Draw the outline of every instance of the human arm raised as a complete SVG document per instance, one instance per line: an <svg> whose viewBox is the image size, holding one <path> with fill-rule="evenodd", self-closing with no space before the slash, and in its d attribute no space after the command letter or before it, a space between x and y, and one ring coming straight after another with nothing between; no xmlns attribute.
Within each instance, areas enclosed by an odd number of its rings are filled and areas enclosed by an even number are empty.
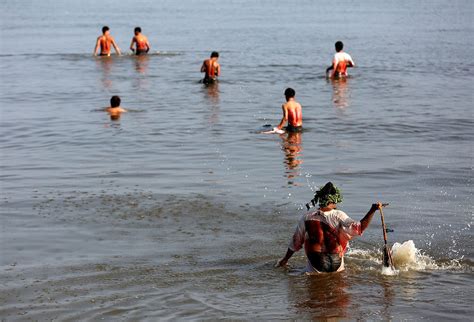
<svg viewBox="0 0 474 322"><path fill-rule="evenodd" d="M363 232L369 225L373 217L373 216L377 210L383 207L383 204L379 202L373 204L368 212L360 222L361 224L361 232Z"/></svg>

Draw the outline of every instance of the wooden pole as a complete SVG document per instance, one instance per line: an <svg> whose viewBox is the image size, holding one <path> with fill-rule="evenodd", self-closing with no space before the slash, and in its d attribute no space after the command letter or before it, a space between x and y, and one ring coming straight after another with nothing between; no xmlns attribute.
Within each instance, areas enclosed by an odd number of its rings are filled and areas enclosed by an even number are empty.
<svg viewBox="0 0 474 322"><path fill-rule="evenodd" d="M381 215L381 219L383 231L384 245L384 258L386 255L389 260L389 263L392 269L394 269L394 266L392 258L391 253L388 248L387 243L387 236L386 229L383 212L382 207L380 207L379 210Z"/></svg>

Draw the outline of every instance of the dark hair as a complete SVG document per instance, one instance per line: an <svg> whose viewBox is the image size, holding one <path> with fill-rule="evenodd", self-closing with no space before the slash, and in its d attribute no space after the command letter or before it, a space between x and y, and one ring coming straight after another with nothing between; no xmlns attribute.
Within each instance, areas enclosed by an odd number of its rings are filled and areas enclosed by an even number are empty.
<svg viewBox="0 0 474 322"><path fill-rule="evenodd" d="M115 107L119 107L121 102L121 100L119 96L112 96L111 100L110 101L111 107L113 108Z"/></svg>
<svg viewBox="0 0 474 322"><path fill-rule="evenodd" d="M335 44L335 48L337 52L341 51L343 48L343 42L341 41L337 41Z"/></svg>
<svg viewBox="0 0 474 322"><path fill-rule="evenodd" d="M213 58L218 58L219 57L219 53L215 51L213 52L212 52L210 57Z"/></svg>
<svg viewBox="0 0 474 322"><path fill-rule="evenodd" d="M290 98L294 97L296 93L294 89L290 88L287 88L284 93L284 94L286 98Z"/></svg>
<svg viewBox="0 0 474 322"><path fill-rule="evenodd" d="M109 30L109 27L107 26L103 26L102 31L102 33L104 33Z"/></svg>
<svg viewBox="0 0 474 322"><path fill-rule="evenodd" d="M135 27L134 32L137 33L141 33L142 31L140 27Z"/></svg>

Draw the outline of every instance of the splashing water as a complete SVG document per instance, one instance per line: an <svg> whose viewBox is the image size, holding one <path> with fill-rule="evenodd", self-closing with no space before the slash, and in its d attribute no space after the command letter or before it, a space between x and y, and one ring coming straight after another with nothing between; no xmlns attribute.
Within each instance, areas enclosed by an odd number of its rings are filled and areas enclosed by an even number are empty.
<svg viewBox="0 0 474 322"><path fill-rule="evenodd" d="M435 270L454 270L463 269L464 266L461 264L459 259L452 259L446 262L438 262L430 256L422 253L422 250L417 249L413 240L409 240L400 243L395 241L390 251L392 255L394 266L393 268L383 266L381 251L374 252L373 250L361 249L349 249L346 255L352 260L357 261L362 265L360 266L367 268L367 260L377 265L377 269L382 264L381 273L382 275L391 276L395 276L402 272L412 271Z"/></svg>
<svg viewBox="0 0 474 322"><path fill-rule="evenodd" d="M400 271L407 271L411 269L422 270L430 266L436 266L433 260L429 257L421 254L420 250L415 247L413 240L409 240L402 243L395 242L392 247L391 252L394 268L390 267L382 267L382 274L390 276L398 275Z"/></svg>
<svg viewBox="0 0 474 322"><path fill-rule="evenodd" d="M402 243L395 242L391 249L393 262L396 268L400 270L406 271L411 269L418 270L423 270L427 268L435 269L439 267L432 258L426 255L421 254L421 251L415 247L413 240L409 240Z"/></svg>
<svg viewBox="0 0 474 322"><path fill-rule="evenodd" d="M383 266L381 271L382 275L390 276L394 276L398 275L400 271L396 269L391 267L387 267Z"/></svg>
<svg viewBox="0 0 474 322"><path fill-rule="evenodd" d="M416 266L417 260L417 255L419 254L419 250L417 250L413 241L414 240L408 240L401 244L397 242L393 244L391 251L392 255L393 263L396 267L407 267Z"/></svg>

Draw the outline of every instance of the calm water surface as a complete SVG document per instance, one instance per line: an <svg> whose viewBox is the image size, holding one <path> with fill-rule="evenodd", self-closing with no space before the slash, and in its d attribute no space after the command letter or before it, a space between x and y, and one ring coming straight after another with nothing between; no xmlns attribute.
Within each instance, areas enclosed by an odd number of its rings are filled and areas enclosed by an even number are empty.
<svg viewBox="0 0 474 322"><path fill-rule="evenodd" d="M1 2L0 105L1 186L0 265L0 315L3 320L150 320L213 319L273 320L278 319L465 320L474 315L471 303L473 282L472 218L473 118L472 3L468 1L327 2L239 1L212 2L208 1L6 1ZM363 236L352 243L344 273L311 277L297 272L306 264L302 252L291 260L291 270L273 269L274 262L283 255L294 228L314 190L330 180L342 188L345 199L339 208L359 220L377 199L391 204L385 211L390 243L412 240L420 251L419 261L393 277L381 275L380 248L383 242L378 216ZM152 44L152 55L137 58L130 54L103 59L90 56L103 24L107 24L123 52L127 52L134 26L140 25ZM258 133L279 121L284 88L293 86L303 107L305 132L295 135L265 135ZM357 65L346 82L328 82L323 75L332 57L335 40L342 40ZM219 84L207 88L200 83L199 65L214 49L221 53L222 76ZM113 94L122 96L122 105L131 111L114 122L101 110Z"/></svg>

